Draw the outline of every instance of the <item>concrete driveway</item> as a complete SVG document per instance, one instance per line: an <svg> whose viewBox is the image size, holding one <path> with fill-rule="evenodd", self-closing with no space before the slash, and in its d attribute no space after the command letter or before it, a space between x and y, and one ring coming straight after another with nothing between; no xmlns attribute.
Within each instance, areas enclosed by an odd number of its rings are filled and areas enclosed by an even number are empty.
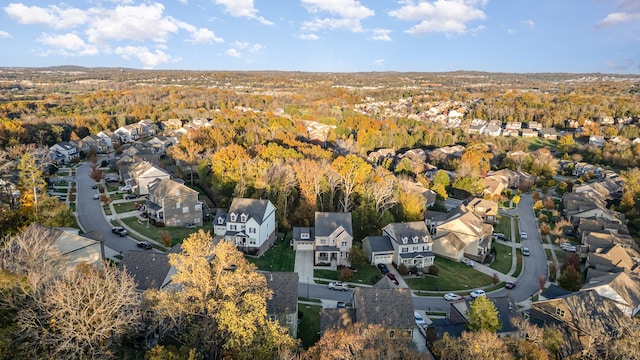
<svg viewBox="0 0 640 360"><path fill-rule="evenodd" d="M294 271L298 273L300 283L306 283L315 284L314 279L314 268L313 264L314 260L314 254L313 250L297 250L295 253L295 258Z"/></svg>

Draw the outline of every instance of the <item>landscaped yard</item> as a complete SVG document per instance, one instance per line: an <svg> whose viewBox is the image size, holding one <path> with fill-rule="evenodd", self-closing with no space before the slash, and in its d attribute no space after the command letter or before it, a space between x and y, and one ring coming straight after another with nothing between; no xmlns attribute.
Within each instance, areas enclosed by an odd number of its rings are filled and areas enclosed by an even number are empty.
<svg viewBox="0 0 640 360"><path fill-rule="evenodd" d="M464 264L455 262L438 257L435 257L435 265L439 268L439 272L438 276L426 276L422 278L410 278L405 280L410 287L415 290L440 291L457 291L455 290L467 291L492 284L492 277L479 272Z"/></svg>
<svg viewBox="0 0 640 360"><path fill-rule="evenodd" d="M511 218L508 216L500 216L498 219L498 223L494 225L494 232L496 233L500 233L505 234L510 240L511 238Z"/></svg>
<svg viewBox="0 0 640 360"><path fill-rule="evenodd" d="M135 211L139 209L136 205L136 202L132 202L130 203L123 203L113 204L113 207L116 213L119 214L131 211Z"/></svg>
<svg viewBox="0 0 640 360"><path fill-rule="evenodd" d="M512 261L512 247L493 242L492 246L496 251L496 256L494 262L489 266L493 269L501 273L506 274L511 269Z"/></svg>
<svg viewBox="0 0 640 360"><path fill-rule="evenodd" d="M265 254L258 258L250 257L246 256L247 260L253 263L261 270L267 271L288 272L294 272L295 253L289 244L290 234L286 239L282 240L282 234L278 234L278 239L275 246L269 249Z"/></svg>
<svg viewBox="0 0 640 360"><path fill-rule="evenodd" d="M152 239L159 241L161 232L168 232L171 236L172 242L172 246L182 242L184 238L188 237L192 233L197 231L201 228L171 227L156 227L152 225L149 225L145 222L141 224L138 221L138 217L128 217L130 218L121 219L125 224L135 231ZM209 231L213 237L213 227L211 223L206 223L201 229Z"/></svg>
<svg viewBox="0 0 640 360"><path fill-rule="evenodd" d="M358 283L373 285L382 278L382 275L376 266L371 265L367 265L360 268L353 272L353 279L347 282ZM320 270L316 269L314 272L314 277L319 278L334 280L338 280L339 275L339 271L324 270Z"/></svg>
<svg viewBox="0 0 640 360"><path fill-rule="evenodd" d="M320 333L320 315L319 313L321 306L308 305L304 304L299 304L298 308L300 313L302 314L298 328L298 335L305 349L315 344L320 338L319 331Z"/></svg>

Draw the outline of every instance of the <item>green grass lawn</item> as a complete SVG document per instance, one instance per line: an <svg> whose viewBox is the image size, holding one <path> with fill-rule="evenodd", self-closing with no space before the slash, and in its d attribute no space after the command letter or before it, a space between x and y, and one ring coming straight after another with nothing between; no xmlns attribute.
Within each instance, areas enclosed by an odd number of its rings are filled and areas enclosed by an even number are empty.
<svg viewBox="0 0 640 360"><path fill-rule="evenodd" d="M353 272L353 278L348 282L355 283L359 283L373 285L382 278L382 275L376 266L371 265L367 265L360 268ZM334 280L338 280L339 275L339 271L324 270L320 270L316 269L314 272L314 277L319 278Z"/></svg>
<svg viewBox="0 0 640 360"><path fill-rule="evenodd" d="M128 217L130 218L121 219L125 224L137 232L150 238L159 241L161 232L166 232L171 235L172 243L171 247L182 242L184 238L188 237L192 233L197 231L201 228L195 228L195 229L183 227L156 227L152 225L148 225L147 223L140 224L137 217ZM213 237L213 227L211 223L206 223L201 229L209 231Z"/></svg>
<svg viewBox="0 0 640 360"><path fill-rule="evenodd" d="M535 137L531 138L527 138L527 139L529 143L529 149L530 151L534 151L540 148L545 147L549 148L549 150L553 152L556 148L557 146L558 140L545 139L545 138L538 137Z"/></svg>
<svg viewBox="0 0 640 360"><path fill-rule="evenodd" d="M564 263L569 255L573 253L566 251L565 251L561 249L559 250L554 250L556 254L557 259L560 266Z"/></svg>
<svg viewBox="0 0 640 360"><path fill-rule="evenodd" d="M494 242L492 245L493 248L496 249L496 258L490 266L493 269L499 272L504 274L508 273L511 268L512 262L512 249L511 247Z"/></svg>
<svg viewBox="0 0 640 360"><path fill-rule="evenodd" d="M547 260L552 261L553 259L551 249L545 249L545 253L546 253Z"/></svg>
<svg viewBox="0 0 640 360"><path fill-rule="evenodd" d="M135 206L135 202L131 202L133 203L123 203L113 204L114 209L117 214L125 213L126 212L138 210L138 207Z"/></svg>
<svg viewBox="0 0 640 360"><path fill-rule="evenodd" d="M517 258L516 269L512 275L513 277L517 278L520 274L522 270L522 258L521 251L519 248L517 251Z"/></svg>
<svg viewBox="0 0 640 360"><path fill-rule="evenodd" d="M103 209L106 215L112 215L112 213L109 206L105 204L103 204Z"/></svg>
<svg viewBox="0 0 640 360"><path fill-rule="evenodd" d="M507 216L500 216L498 220L498 223L494 225L494 232L496 233L500 233L505 234L510 240L511 238L511 217Z"/></svg>
<svg viewBox="0 0 640 360"><path fill-rule="evenodd" d="M464 264L455 262L438 257L435 257L435 264L439 269L439 273L437 277L433 276L426 276L422 278L415 278L405 279L407 283L411 288L416 290L437 291L469 291L479 287L487 286L492 284L492 277L479 272Z"/></svg>
<svg viewBox="0 0 640 360"><path fill-rule="evenodd" d="M321 306L308 305L304 304L299 304L298 308L300 313L302 313L302 318L299 319L300 323L298 329L298 336L300 339L304 348L307 349L316 343L320 338L319 331L320 333L320 315L319 313Z"/></svg>
<svg viewBox="0 0 640 360"><path fill-rule="evenodd" d="M250 257L246 256L247 260L255 264L260 270L282 272L294 272L295 253L289 244L290 236L282 241L280 233L275 246L269 249L265 254L258 258Z"/></svg>

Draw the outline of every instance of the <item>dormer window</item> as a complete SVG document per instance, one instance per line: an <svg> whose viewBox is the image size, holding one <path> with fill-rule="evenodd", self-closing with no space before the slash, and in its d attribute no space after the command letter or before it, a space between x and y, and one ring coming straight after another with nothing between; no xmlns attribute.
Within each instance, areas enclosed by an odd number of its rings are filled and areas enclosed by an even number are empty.
<svg viewBox="0 0 640 360"><path fill-rule="evenodd" d="M239 221L243 222L246 222L248 218L249 217L245 214L241 214L240 218L241 220Z"/></svg>
<svg viewBox="0 0 640 360"><path fill-rule="evenodd" d="M224 223L224 218L222 217L218 217L218 224L221 225Z"/></svg>
<svg viewBox="0 0 640 360"><path fill-rule="evenodd" d="M233 222L237 221L237 214L233 213L231 213L230 216L230 220Z"/></svg>
<svg viewBox="0 0 640 360"><path fill-rule="evenodd" d="M426 236L426 235L422 237L423 242L428 242L429 239L428 236Z"/></svg>
<svg viewBox="0 0 640 360"><path fill-rule="evenodd" d="M301 239L308 239L310 238L310 234L307 232L302 232L300 235Z"/></svg>
<svg viewBox="0 0 640 360"><path fill-rule="evenodd" d="M408 237L402 237L401 239L403 244L407 244L408 242Z"/></svg>
<svg viewBox="0 0 640 360"><path fill-rule="evenodd" d="M419 237L417 236L416 236L412 237L413 244L414 243L418 243Z"/></svg>

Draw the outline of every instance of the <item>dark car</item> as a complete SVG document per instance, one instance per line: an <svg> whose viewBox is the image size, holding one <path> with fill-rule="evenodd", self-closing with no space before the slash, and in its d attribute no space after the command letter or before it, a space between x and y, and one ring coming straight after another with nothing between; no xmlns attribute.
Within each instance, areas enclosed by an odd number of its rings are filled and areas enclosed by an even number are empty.
<svg viewBox="0 0 640 360"><path fill-rule="evenodd" d="M127 230L122 227L113 227L112 229L112 233L118 234L121 237L127 236L128 234Z"/></svg>
<svg viewBox="0 0 640 360"><path fill-rule="evenodd" d="M508 289L512 289L516 287L516 284L513 282L508 282L505 284L505 288Z"/></svg>
<svg viewBox="0 0 640 360"><path fill-rule="evenodd" d="M148 242L138 242L137 244L137 248L138 247L148 250L152 249L152 244Z"/></svg>
<svg viewBox="0 0 640 360"><path fill-rule="evenodd" d="M385 274L395 285L399 285L399 283L396 277L393 273L389 272Z"/></svg>
<svg viewBox="0 0 640 360"><path fill-rule="evenodd" d="M138 197L138 195L136 194L126 194L124 197L124 199L134 199Z"/></svg>
<svg viewBox="0 0 640 360"><path fill-rule="evenodd" d="M95 183L92 187L92 189L97 189L98 187L97 183L96 185Z"/></svg>
<svg viewBox="0 0 640 360"><path fill-rule="evenodd" d="M389 269L388 268L385 264L381 263L380 263L376 265L382 273L382 274L386 274L389 273Z"/></svg>

